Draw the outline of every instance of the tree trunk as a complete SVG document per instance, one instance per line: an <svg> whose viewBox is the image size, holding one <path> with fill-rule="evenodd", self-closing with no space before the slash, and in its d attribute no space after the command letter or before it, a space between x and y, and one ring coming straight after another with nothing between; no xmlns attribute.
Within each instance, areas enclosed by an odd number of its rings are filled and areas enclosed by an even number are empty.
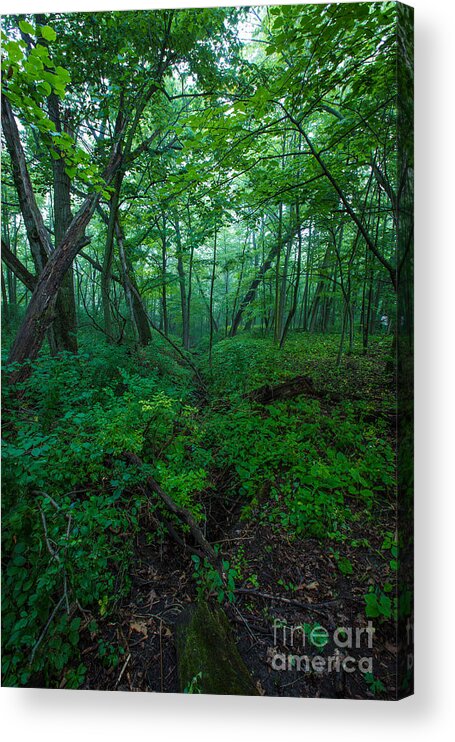
<svg viewBox="0 0 455 742"><path fill-rule="evenodd" d="M134 274L132 263L125 249L123 233L119 222L117 218L116 227L116 235L124 277L124 283L125 293L131 313L131 318L135 328L138 341L140 345L144 347L148 345L152 337L148 318L142 301L138 300L139 293Z"/></svg>
<svg viewBox="0 0 455 742"><path fill-rule="evenodd" d="M2 226L5 242L9 247L9 251L15 259L17 253L18 221L18 215L13 214L14 233L11 237L10 230L8 208L5 203L5 209L4 216L2 220ZM6 262L6 279L9 303L10 309L15 312L17 301L17 286L16 275ZM3 239L2 241L2 248L3 246Z"/></svg>
<svg viewBox="0 0 455 742"><path fill-rule="evenodd" d="M213 304L214 302L214 287L216 272L217 244L217 225L215 220L214 244L212 269L210 289L209 311L210 315L210 324L209 347L209 362L211 365L212 359L213 338L214 330Z"/></svg>
<svg viewBox="0 0 455 742"><path fill-rule="evenodd" d="M188 348L189 346L191 330L191 309L192 287L193 270L194 250L194 242L192 234L191 217L190 207L188 202L187 208L188 222L188 227L191 240L189 261L188 276L187 308L188 341Z"/></svg>
<svg viewBox="0 0 455 742"><path fill-rule="evenodd" d="M197 273L195 271L196 280L199 290L202 299L207 310L208 315L209 319L209 327L212 321L215 332L218 332L218 324L215 317L211 314L210 309L210 305L209 301L205 295L202 287L200 279ZM203 318L201 314L201 337L203 333L202 331L203 325Z"/></svg>
<svg viewBox="0 0 455 742"><path fill-rule="evenodd" d="M169 333L168 313L167 306L167 288L166 284L167 266L167 244L166 221L165 213L163 212L162 248L162 295L161 299L162 311L162 328L166 337Z"/></svg>
<svg viewBox="0 0 455 742"><path fill-rule="evenodd" d="M330 244L325 251L321 269L323 274L318 283L314 294L311 308L309 314L309 328L310 332L314 332L317 325L318 313L323 293L326 286L326 282L325 271L329 269L330 261L332 253L332 247Z"/></svg>
<svg viewBox="0 0 455 742"><path fill-rule="evenodd" d="M45 226L41 213L37 205L18 129L10 103L6 95L2 96L1 116L2 128L12 165L12 172L27 235L37 273L42 270L47 257L51 255L53 248L48 231Z"/></svg>
<svg viewBox="0 0 455 742"><path fill-rule="evenodd" d="M58 350L65 350L76 353L78 348L77 343L77 323L73 271L71 265L64 277L56 302L56 314L53 326L55 343ZM65 170L64 158L53 160L54 218L55 247L60 244L72 220L71 205L71 181ZM54 123L58 132L62 131L59 101L57 95L53 93L49 96L48 101L49 116Z"/></svg>
<svg viewBox="0 0 455 742"><path fill-rule="evenodd" d="M298 241L297 261L297 265L295 281L292 304L285 324L281 336L280 343L280 347L283 347L287 335L289 330L297 308L299 288L300 281L301 267L302 241L300 218L300 210L298 201L297 200L295 209L296 213L296 218Z"/></svg>
<svg viewBox="0 0 455 742"><path fill-rule="evenodd" d="M275 269L275 300L274 304L275 308L274 329L274 337L276 342L279 342L281 329L280 306L280 272L279 274L282 245L282 233L283 211L283 206L280 202L278 220L278 246Z"/></svg>
<svg viewBox="0 0 455 742"><path fill-rule="evenodd" d="M4 275L3 266L1 268L1 282L2 304L2 318L6 325L10 324L9 323L9 312L7 291L6 287L6 283Z"/></svg>
<svg viewBox="0 0 455 742"><path fill-rule="evenodd" d="M176 217L175 225L177 246L177 267L179 279L181 305L182 323L182 335L183 347L187 350L189 347L189 339L188 308L186 294L186 290L185 275L183 259L183 248L181 238L180 225L178 217Z"/></svg>
<svg viewBox="0 0 455 742"><path fill-rule="evenodd" d="M242 301L232 324L230 335L232 338L236 334L242 319L243 313L250 303L255 299L257 290L271 266L274 260L277 255L281 245L279 239L270 250L265 261L262 264L257 275L251 282L247 292ZM292 240L296 229L291 228L290 232L282 244L287 244L288 240Z"/></svg>
<svg viewBox="0 0 455 742"><path fill-rule="evenodd" d="M114 240L121 186L123 178L123 174L120 170L115 178L114 191L109 202L109 213L103 263L103 268L101 278L101 292L104 324L104 328L107 338L113 342L114 338L111 307L110 292L112 278L112 271L114 248Z"/></svg>
<svg viewBox="0 0 455 742"><path fill-rule="evenodd" d="M247 231L244 243L242 248L241 263L240 273L237 283L236 291L233 304L232 310L232 314L231 327L235 320L236 313L238 305L239 298L242 285L245 265L246 253L246 249L248 244L249 236L249 232Z"/></svg>
<svg viewBox="0 0 455 742"><path fill-rule="evenodd" d="M308 310L309 298L310 276L310 266L312 266L312 246L313 242L312 227L312 223L310 220L309 229L309 235L307 253L306 262L306 266L305 285L303 299L302 303L303 321L303 329L306 331L308 327Z"/></svg>
<svg viewBox="0 0 455 742"><path fill-rule="evenodd" d="M374 274L372 268L369 271L370 277L369 275L368 297L366 305L366 311L364 319L363 330L363 351L365 354L368 348L370 326L371 320L371 312L373 289L373 278Z"/></svg>
<svg viewBox="0 0 455 742"><path fill-rule="evenodd" d="M62 241L52 254L39 277L24 318L9 355L8 363L18 363L23 364L35 359L43 342L46 332L54 317L55 301L65 275L82 246L82 237L89 222L99 202L101 195L100 191L95 191L84 201L69 227ZM103 175L105 180L108 184L113 176L120 161L114 149L110 162ZM12 373L12 382L24 380L30 373L29 365Z"/></svg>
<svg viewBox="0 0 455 742"><path fill-rule="evenodd" d="M303 129L301 125L293 115L286 111L287 116L304 138L309 148L311 153L319 165L341 200L347 213L356 225L360 233L364 239L369 249L386 269L388 273L395 292L397 288L397 274L396 269L379 251L374 241L369 234L363 222L351 205L343 190L327 166L320 153L318 153L309 137ZM370 177L373 175L373 170L371 170Z"/></svg>
<svg viewBox="0 0 455 742"><path fill-rule="evenodd" d="M36 286L37 280L35 276L29 272L17 257L10 249L3 238L1 241L2 253L1 257L3 261L15 276L32 292Z"/></svg>
<svg viewBox="0 0 455 742"><path fill-rule="evenodd" d="M289 241L286 248L285 257L281 279L278 322L278 338L281 345L285 323L285 314L287 294L288 274L289 263L292 246L292 241Z"/></svg>

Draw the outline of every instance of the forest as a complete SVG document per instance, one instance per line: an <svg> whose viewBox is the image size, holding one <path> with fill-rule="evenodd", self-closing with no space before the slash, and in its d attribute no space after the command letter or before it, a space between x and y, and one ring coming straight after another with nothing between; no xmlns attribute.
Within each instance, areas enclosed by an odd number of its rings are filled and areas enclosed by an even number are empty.
<svg viewBox="0 0 455 742"><path fill-rule="evenodd" d="M6 686L257 695L391 698L407 690L409 674L397 679L397 623L410 616L411 589L400 586L397 523L409 500L397 496L397 378L407 389L410 363L397 361L397 349L411 347L412 299L409 258L412 244L412 98L411 17L406 7L392 2L2 16L2 184L1 267L3 410L2 557L2 683ZM298 627L299 645L290 650L285 627Z"/></svg>

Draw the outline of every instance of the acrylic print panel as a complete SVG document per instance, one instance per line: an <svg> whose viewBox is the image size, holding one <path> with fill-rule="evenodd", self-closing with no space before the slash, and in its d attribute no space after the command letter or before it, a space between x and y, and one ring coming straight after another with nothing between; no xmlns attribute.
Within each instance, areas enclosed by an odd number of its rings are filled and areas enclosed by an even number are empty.
<svg viewBox="0 0 455 742"><path fill-rule="evenodd" d="M403 4L378 2L3 16L2 318L4 354L3 541L3 682L4 686L361 699L397 699L412 693L412 465L413 13Z"/></svg>

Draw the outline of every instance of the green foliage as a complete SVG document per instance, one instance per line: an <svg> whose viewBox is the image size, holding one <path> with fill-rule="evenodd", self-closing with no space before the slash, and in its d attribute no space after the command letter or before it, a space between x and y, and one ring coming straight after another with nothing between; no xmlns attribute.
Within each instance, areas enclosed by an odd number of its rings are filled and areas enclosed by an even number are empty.
<svg viewBox="0 0 455 742"><path fill-rule="evenodd" d="M384 551L389 551L391 557L389 561L389 566L392 571L397 571L398 567L398 546L396 536L391 532L386 532L381 548Z"/></svg>
<svg viewBox="0 0 455 742"><path fill-rule="evenodd" d="M27 685L32 678L42 673L48 686L59 682L63 673L73 667L79 656L78 645L82 618L78 605L102 616L111 610L116 600L129 590L129 581L126 568L132 552L131 536L137 530L140 501L136 498L135 505L127 504L114 494L95 494L81 497L70 493L57 500L44 495L20 495L16 505L3 514L3 554L6 564L4 575L2 616L5 641L3 647L3 682L7 685ZM77 682L74 672L68 679L69 684ZM83 678L83 672L80 668L76 677Z"/></svg>
<svg viewBox="0 0 455 742"><path fill-rule="evenodd" d="M370 691L374 695L385 693L386 689L382 681L374 677L373 673L364 673L364 679Z"/></svg>
<svg viewBox="0 0 455 742"><path fill-rule="evenodd" d="M330 550L334 557L336 561L338 567L340 571L343 575L349 575L353 573L354 569L352 563L346 556L342 556L339 552L332 549Z"/></svg>
<svg viewBox="0 0 455 742"><path fill-rule="evenodd" d="M180 504L192 508L195 515L200 516L199 506L191 496L205 486L204 456L198 456L196 410L184 401L184 387L173 386L173 397L167 394L169 380L160 381L160 373L147 371L147 377L136 373L137 362L123 350L105 352L100 345L96 353L62 354L55 358L39 357L31 377L23 385L20 399L6 389L4 405L9 411L3 444L3 557L6 564L3 587L3 682L7 685L26 685L42 674L48 687L61 682L63 673L67 687L75 687L85 676L78 649L83 609L102 619L109 616L117 600L129 591L128 567L143 501L136 486L147 474L127 465L122 454L126 451L142 455ZM115 650L100 645L100 658L115 665Z"/></svg>
<svg viewBox="0 0 455 742"><path fill-rule="evenodd" d="M184 693L191 694L201 694L200 682L202 681L203 674L201 670L200 672L193 676L193 677L184 688Z"/></svg>
<svg viewBox="0 0 455 742"><path fill-rule="evenodd" d="M383 591L378 587L371 586L368 593L364 594L365 608L365 615L369 618L378 618L382 620L388 620L392 618L396 619L397 613L396 598L390 596L390 592L393 587L389 584L385 584Z"/></svg>
<svg viewBox="0 0 455 742"><path fill-rule="evenodd" d="M291 592L296 592L298 586L296 585L292 582L288 581L288 582L283 579L284 578L280 578L277 580L277 584L283 587L286 591Z"/></svg>
<svg viewBox="0 0 455 742"><path fill-rule="evenodd" d="M125 651L123 647L119 647L103 640L101 638L98 642L98 653L104 665L109 668L116 668L121 658Z"/></svg>
<svg viewBox="0 0 455 742"><path fill-rule="evenodd" d="M6 566L4 582L4 683L25 686L41 675L49 686L63 682L70 688L82 683L85 670L79 654L79 644L88 614L101 622L108 618L118 598L129 590L128 566L143 504L137 486L149 471L178 505L188 508L201 523L205 519L204 494L212 489L212 467L227 468L235 474L231 487L243 503L243 515L286 531L292 539L309 536L363 546L349 535L361 512L366 519L375 502L389 497L393 490L394 457L381 424L371 425L368 406L348 400L331 406L329 415L320 400L304 398L262 406L241 398L238 392L261 386L273 369L280 379L296 372L296 359L308 358L308 338L292 336L281 367L276 366L276 348L245 337L224 343L225 375L212 377L212 386L231 385L230 406L220 411L216 400L202 412L191 398L188 376L163 353L158 358L147 349L138 356L126 349L98 344L95 352L83 349L78 355L40 356L18 399L12 389L4 388L8 422L4 431L4 514L3 549ZM240 546L235 557L222 561L222 574L207 561L194 556L194 577L199 597L213 596L221 603L234 600L236 584L259 585ZM391 619L396 611L389 582L381 589L372 589L364 598L368 618ZM87 629L98 642L101 662L115 667L121 655L91 628ZM381 549L393 573L397 550L394 533L385 531ZM353 562L336 548L331 551L341 573L349 578L353 571ZM145 462L141 472L124 460L124 451L135 453ZM324 354L327 340L313 338L310 355ZM215 348L213 365L221 363L219 344ZM288 580L282 586L293 593L295 585ZM163 509L158 501L151 507Z"/></svg>
<svg viewBox="0 0 455 742"><path fill-rule="evenodd" d="M36 28L23 19L19 24L21 30L31 41L30 45L23 39L12 38L2 31L2 81L2 94L6 96L13 106L18 109L31 129L40 133L53 160L64 159L67 175L72 179L77 175L84 183L88 183L94 188L108 193L97 166L84 147L80 146L68 132L58 129L55 122L46 111L46 99L53 94L64 100L67 93L67 87L71 80L70 73L53 59L50 53L51 46L57 37L55 30L47 25Z"/></svg>
<svg viewBox="0 0 455 742"><path fill-rule="evenodd" d="M193 555L192 558L194 565L193 577L196 583L197 594L200 599L215 595L219 603L227 601L232 603L234 600L235 583L241 574L238 566L231 565L228 560L222 560L222 573L206 559L202 560L198 555Z"/></svg>
<svg viewBox="0 0 455 742"><path fill-rule="evenodd" d="M317 622L309 624L308 622L303 624L304 633L309 639L312 645L317 648L321 649L328 644L329 638L327 634L327 630Z"/></svg>
<svg viewBox="0 0 455 742"><path fill-rule="evenodd" d="M260 519L286 529L294 535L310 535L322 538L349 534L353 514L350 506L352 501L358 502L366 511L370 510L374 500L392 496L394 483L394 452L380 426L365 421L369 411L362 402L340 402L327 414L319 400L300 398L287 402L277 402L263 407L242 399L229 411L213 412L206 421L207 437L216 441L218 452L217 461L236 470L239 489L247 503L244 512L245 518L258 511ZM268 377L273 350L266 342L239 338L216 345L216 354L224 351L227 370L215 384L235 385L242 390L259 387ZM307 359L307 336L294 339L289 350L274 367L281 378L289 373L288 367L300 348L300 357ZM318 341L312 338L312 352L317 353ZM342 568L349 574L347 562L342 562ZM322 351L327 340L320 338Z"/></svg>

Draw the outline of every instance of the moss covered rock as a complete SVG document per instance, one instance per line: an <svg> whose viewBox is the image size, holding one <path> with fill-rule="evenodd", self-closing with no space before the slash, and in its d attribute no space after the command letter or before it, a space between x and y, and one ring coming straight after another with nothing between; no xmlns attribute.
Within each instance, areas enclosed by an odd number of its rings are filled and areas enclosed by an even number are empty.
<svg viewBox="0 0 455 742"><path fill-rule="evenodd" d="M238 651L225 612L219 608L211 609L206 602L202 601L183 610L176 624L176 642L180 690L207 694L228 695L259 695L255 685Z"/></svg>

